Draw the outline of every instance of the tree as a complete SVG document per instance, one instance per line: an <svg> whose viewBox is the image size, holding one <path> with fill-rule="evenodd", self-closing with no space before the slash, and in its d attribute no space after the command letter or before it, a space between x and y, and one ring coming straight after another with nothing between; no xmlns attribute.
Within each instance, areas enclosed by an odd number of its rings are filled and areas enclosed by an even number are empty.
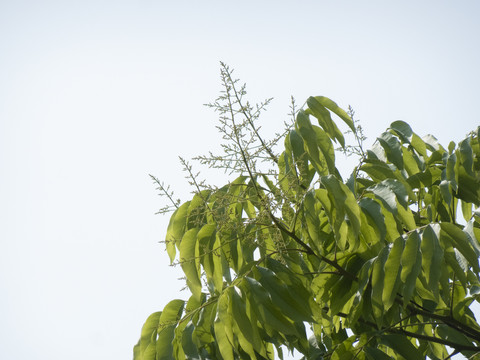
<svg viewBox="0 0 480 360"><path fill-rule="evenodd" d="M433 136L418 137L404 121L396 121L377 138L371 150L364 150L362 129L353 118L353 111L346 112L325 96L310 97L301 110L292 102L292 122L270 142L260 136L257 120L269 101L253 106L245 100L246 90L232 76L232 71L222 63L221 74L223 93L211 106L220 116L220 130L225 141L223 154L197 157L202 164L225 170L237 178L224 186L216 187L198 181L188 162L182 160L196 191L191 200L182 204L173 200L172 193L155 178L161 192L172 200L172 211L165 242L170 261L180 263L191 295L188 301L174 300L146 320L134 352L134 360L166 359L283 359L283 350L295 350L308 359L446 359L458 353L472 359L480 358L480 328L469 306L480 299L479 257L480 251L480 198L480 157L479 128L457 144L451 142L446 150ZM359 162L347 180L343 181L335 162L335 146L346 153L358 156ZM332 114L355 140L354 145L348 145Z"/></svg>

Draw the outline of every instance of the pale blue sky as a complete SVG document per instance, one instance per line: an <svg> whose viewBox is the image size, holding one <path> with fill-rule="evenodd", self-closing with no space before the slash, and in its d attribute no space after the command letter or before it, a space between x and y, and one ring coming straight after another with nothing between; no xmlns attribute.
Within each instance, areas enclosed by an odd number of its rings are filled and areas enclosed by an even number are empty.
<svg viewBox="0 0 480 360"><path fill-rule="evenodd" d="M290 94L301 104L310 95L327 95L344 107L353 105L371 143L393 120L407 120L418 134L434 133L445 146L449 140L459 140L480 124L478 109L480 65L480 3L476 1L235 1L0 1L0 298L0 358L13 360L102 359L130 359L144 319L176 296L186 297L176 269L169 268L167 255L159 242L165 234L168 218L153 215L164 203L158 196L147 174L151 173L171 184L185 201L189 191L177 160L177 154L187 158L218 148L218 137L214 127L217 116L202 105L219 95L219 61L226 61L247 84L253 99L276 98L263 119L264 135L279 129L287 117Z"/></svg>

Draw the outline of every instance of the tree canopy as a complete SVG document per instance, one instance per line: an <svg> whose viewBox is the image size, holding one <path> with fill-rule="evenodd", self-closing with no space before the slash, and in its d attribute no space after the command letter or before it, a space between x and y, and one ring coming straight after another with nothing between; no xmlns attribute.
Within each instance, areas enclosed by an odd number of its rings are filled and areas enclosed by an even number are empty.
<svg viewBox="0 0 480 360"><path fill-rule="evenodd" d="M170 262L181 264L191 296L188 300L173 300L146 320L134 352L134 360L187 359L283 359L285 351L297 351L305 359L446 359L459 353L470 359L480 359L480 327L469 305L480 300L479 256L480 250L480 127L457 144L452 142L445 148L431 135L421 137L404 121L394 121L367 151L363 145L364 136L350 109L346 112L325 96L310 97L299 110L292 100L292 121L285 124L285 131L268 141L261 137L258 120L268 101L252 106L246 99L245 87L232 77L232 70L221 64L222 94L211 106L219 114L220 128L224 141L222 155L198 156L200 163L229 172L233 179L223 186L213 186L197 180L188 162L183 161L195 191L191 200L181 203L174 201L170 190L157 180L160 191L172 199L172 213L165 242ZM336 166L339 150L358 157L358 164L344 180ZM355 140L349 144L346 133Z"/></svg>

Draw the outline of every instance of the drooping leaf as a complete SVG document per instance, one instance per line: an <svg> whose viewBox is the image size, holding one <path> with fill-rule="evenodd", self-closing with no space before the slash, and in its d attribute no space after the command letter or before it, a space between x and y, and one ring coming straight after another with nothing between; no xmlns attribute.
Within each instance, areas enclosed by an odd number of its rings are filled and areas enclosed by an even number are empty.
<svg viewBox="0 0 480 360"><path fill-rule="evenodd" d="M466 346L473 346L472 342L463 334L456 330L452 328L442 324L441 324L436 327L436 332L440 338L459 344ZM464 355L469 357L474 355L479 352L473 351L469 351L468 350L460 352Z"/></svg>
<svg viewBox="0 0 480 360"><path fill-rule="evenodd" d="M252 355L254 350L261 354L265 352L257 327L256 321L252 323L247 315L245 302L233 288L229 295L231 303L233 319L239 330L236 334L244 351ZM254 354L252 358L256 358Z"/></svg>
<svg viewBox="0 0 480 360"><path fill-rule="evenodd" d="M359 169L366 173L376 182L381 181L387 179L395 179L396 177L393 169L387 164L379 160L371 159L367 159L364 163Z"/></svg>
<svg viewBox="0 0 480 360"><path fill-rule="evenodd" d="M155 312L148 317L144 324L142 328L141 335L140 339L138 343L135 347L134 351L141 360L155 360L156 350L155 344L156 344L158 324L161 312Z"/></svg>
<svg viewBox="0 0 480 360"><path fill-rule="evenodd" d="M372 224L379 230L380 236L380 240L384 240L387 232L385 224L385 218L382 213L381 208L379 204L373 200L369 198L364 198L359 201L359 205L363 212L372 220Z"/></svg>
<svg viewBox="0 0 480 360"><path fill-rule="evenodd" d="M404 304L408 303L412 297L415 287L417 278L422 268L422 254L420 250L421 238L416 230L408 235L405 243L405 247L401 259L401 264L402 268L401 273L401 280L404 284L403 298Z"/></svg>
<svg viewBox="0 0 480 360"><path fill-rule="evenodd" d="M386 132L379 137L377 139L381 145L384 149L388 160L396 166L398 170L403 170L403 158L402 153L401 146L396 137L392 136L390 133Z"/></svg>
<svg viewBox="0 0 480 360"><path fill-rule="evenodd" d="M385 263L388 257L389 253L389 248L385 246L381 251L375 261L373 266L371 284L372 282L372 293L371 297L373 312L374 317L377 324L381 326L383 322L384 309L383 298L382 300L385 281Z"/></svg>
<svg viewBox="0 0 480 360"><path fill-rule="evenodd" d="M352 120L348 114L338 106L335 102L328 98L323 96L318 96L314 97L314 99L323 106L334 113L344 121L349 127L354 133L356 130ZM311 98L310 98L306 101L308 102Z"/></svg>
<svg viewBox="0 0 480 360"><path fill-rule="evenodd" d="M232 320L229 314L228 309L228 293L223 293L219 298L217 304L217 314L214 323L214 331L216 340L220 353L223 358L227 360L234 360L234 354L233 350L235 346L233 336L232 324Z"/></svg>
<svg viewBox="0 0 480 360"><path fill-rule="evenodd" d="M460 229L456 225L446 222L440 223L441 231L441 236L445 237L445 241L451 241L455 248L459 250L468 262L471 267L478 273L480 271L478 263L478 259L477 255L471 246L467 234Z"/></svg>
<svg viewBox="0 0 480 360"><path fill-rule="evenodd" d="M167 229L166 240L165 239L168 254L170 259L170 262L173 263L176 253L176 247L179 248L179 245L182 238L185 230L187 211L191 202L186 202L179 207L172 215Z"/></svg>
<svg viewBox="0 0 480 360"><path fill-rule="evenodd" d="M319 146L317 142L317 135L309 119L307 114L302 110L297 114L296 129L304 141L305 147L308 154L311 162L318 174L323 175L327 175L329 171L323 155L319 150Z"/></svg>
<svg viewBox="0 0 480 360"><path fill-rule="evenodd" d="M393 304L397 295L398 290L400 285L401 263L401 259L404 249L405 243L404 238L400 237L396 239L385 263L385 275L384 286L382 295L382 299L384 306L384 310L388 311Z"/></svg>
<svg viewBox="0 0 480 360"><path fill-rule="evenodd" d="M259 266L254 270L258 275L258 280L269 293L271 297L275 299L276 305L282 312L284 314L294 321L306 321L311 320L308 313L305 313L305 309L301 307L297 300L292 296L283 282L274 272L268 269ZM300 301L305 301L305 298Z"/></svg>
<svg viewBox="0 0 480 360"><path fill-rule="evenodd" d="M380 342L385 345L392 349L398 354L409 360L423 360L424 358L413 344L404 336L393 334L389 335L381 335L379 338Z"/></svg>
<svg viewBox="0 0 480 360"><path fill-rule="evenodd" d="M358 234L360 227L360 209L357 203L355 198L352 193L345 184L338 180L338 178L332 175L326 176L321 178L322 184L326 187L329 193L334 200L337 213L341 211L346 213L351 223L355 233ZM343 222L344 219L340 218L336 220Z"/></svg>
<svg viewBox="0 0 480 360"><path fill-rule="evenodd" d="M317 143L324 160L328 168L328 172L331 174L336 174L339 178L340 176L335 166L335 151L332 143L330 139L322 129L316 126L313 126L313 130L314 130L317 137Z"/></svg>
<svg viewBox="0 0 480 360"><path fill-rule="evenodd" d="M319 124L323 129L329 136L330 138L338 140L338 141L343 148L345 145L345 141L342 132L338 129L336 125L332 120L329 112L324 105L322 105L318 99L319 98L311 97L307 99L307 104L311 112L318 120Z"/></svg>
<svg viewBox="0 0 480 360"><path fill-rule="evenodd" d="M184 305L184 300L172 300L166 305L159 318L158 327L158 338L156 344L156 360L166 360L172 358L174 332L183 311Z"/></svg>
<svg viewBox="0 0 480 360"><path fill-rule="evenodd" d="M258 318L261 319L262 327L263 325L268 333L275 334L271 331L281 332L287 335L297 335L297 332L292 321L287 319L280 309L275 305L269 293L261 284L261 283L254 279L249 277L245 277L242 285L247 288L259 305L255 308Z"/></svg>
<svg viewBox="0 0 480 360"><path fill-rule="evenodd" d="M413 131L409 124L403 121L398 120L391 123L390 127L402 140L402 141L410 143L412 139L413 135Z"/></svg>
<svg viewBox="0 0 480 360"><path fill-rule="evenodd" d="M180 262L182 269L186 276L187 284L193 294L199 298L201 294L202 285L200 279L200 275L198 271L199 258L197 257L198 253L198 245L197 238L198 228L194 228L187 231L183 237L182 241L180 245Z"/></svg>
<svg viewBox="0 0 480 360"><path fill-rule="evenodd" d="M429 225L423 231L421 237L422 266L428 285L432 292L437 298L438 294L438 285L440 277L440 273L439 269L441 268L443 261L443 252L436 232L433 227Z"/></svg>

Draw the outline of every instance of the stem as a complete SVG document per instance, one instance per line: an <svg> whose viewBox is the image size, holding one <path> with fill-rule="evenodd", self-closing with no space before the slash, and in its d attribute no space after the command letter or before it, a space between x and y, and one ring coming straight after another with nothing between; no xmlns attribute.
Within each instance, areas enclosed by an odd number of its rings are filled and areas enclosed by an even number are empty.
<svg viewBox="0 0 480 360"><path fill-rule="evenodd" d="M158 190L159 190L164 193L163 194L167 196L171 203L178 209L178 205L176 201L172 198L170 193L168 191L169 186L167 186L167 188L154 176L150 174L151 179L158 185ZM172 193L173 195L173 192Z"/></svg>
<svg viewBox="0 0 480 360"><path fill-rule="evenodd" d="M278 164L278 159L269 147L267 146L258 132L257 128L253 125L252 117L247 113L246 108L242 105L240 96L239 96L235 86L231 86L233 91L237 102L240 107L242 113L245 117L247 121L265 150L268 154L274 163ZM224 69L230 83L233 84L233 79L231 78L231 74L226 65L222 63ZM231 105L230 100L228 105Z"/></svg>

